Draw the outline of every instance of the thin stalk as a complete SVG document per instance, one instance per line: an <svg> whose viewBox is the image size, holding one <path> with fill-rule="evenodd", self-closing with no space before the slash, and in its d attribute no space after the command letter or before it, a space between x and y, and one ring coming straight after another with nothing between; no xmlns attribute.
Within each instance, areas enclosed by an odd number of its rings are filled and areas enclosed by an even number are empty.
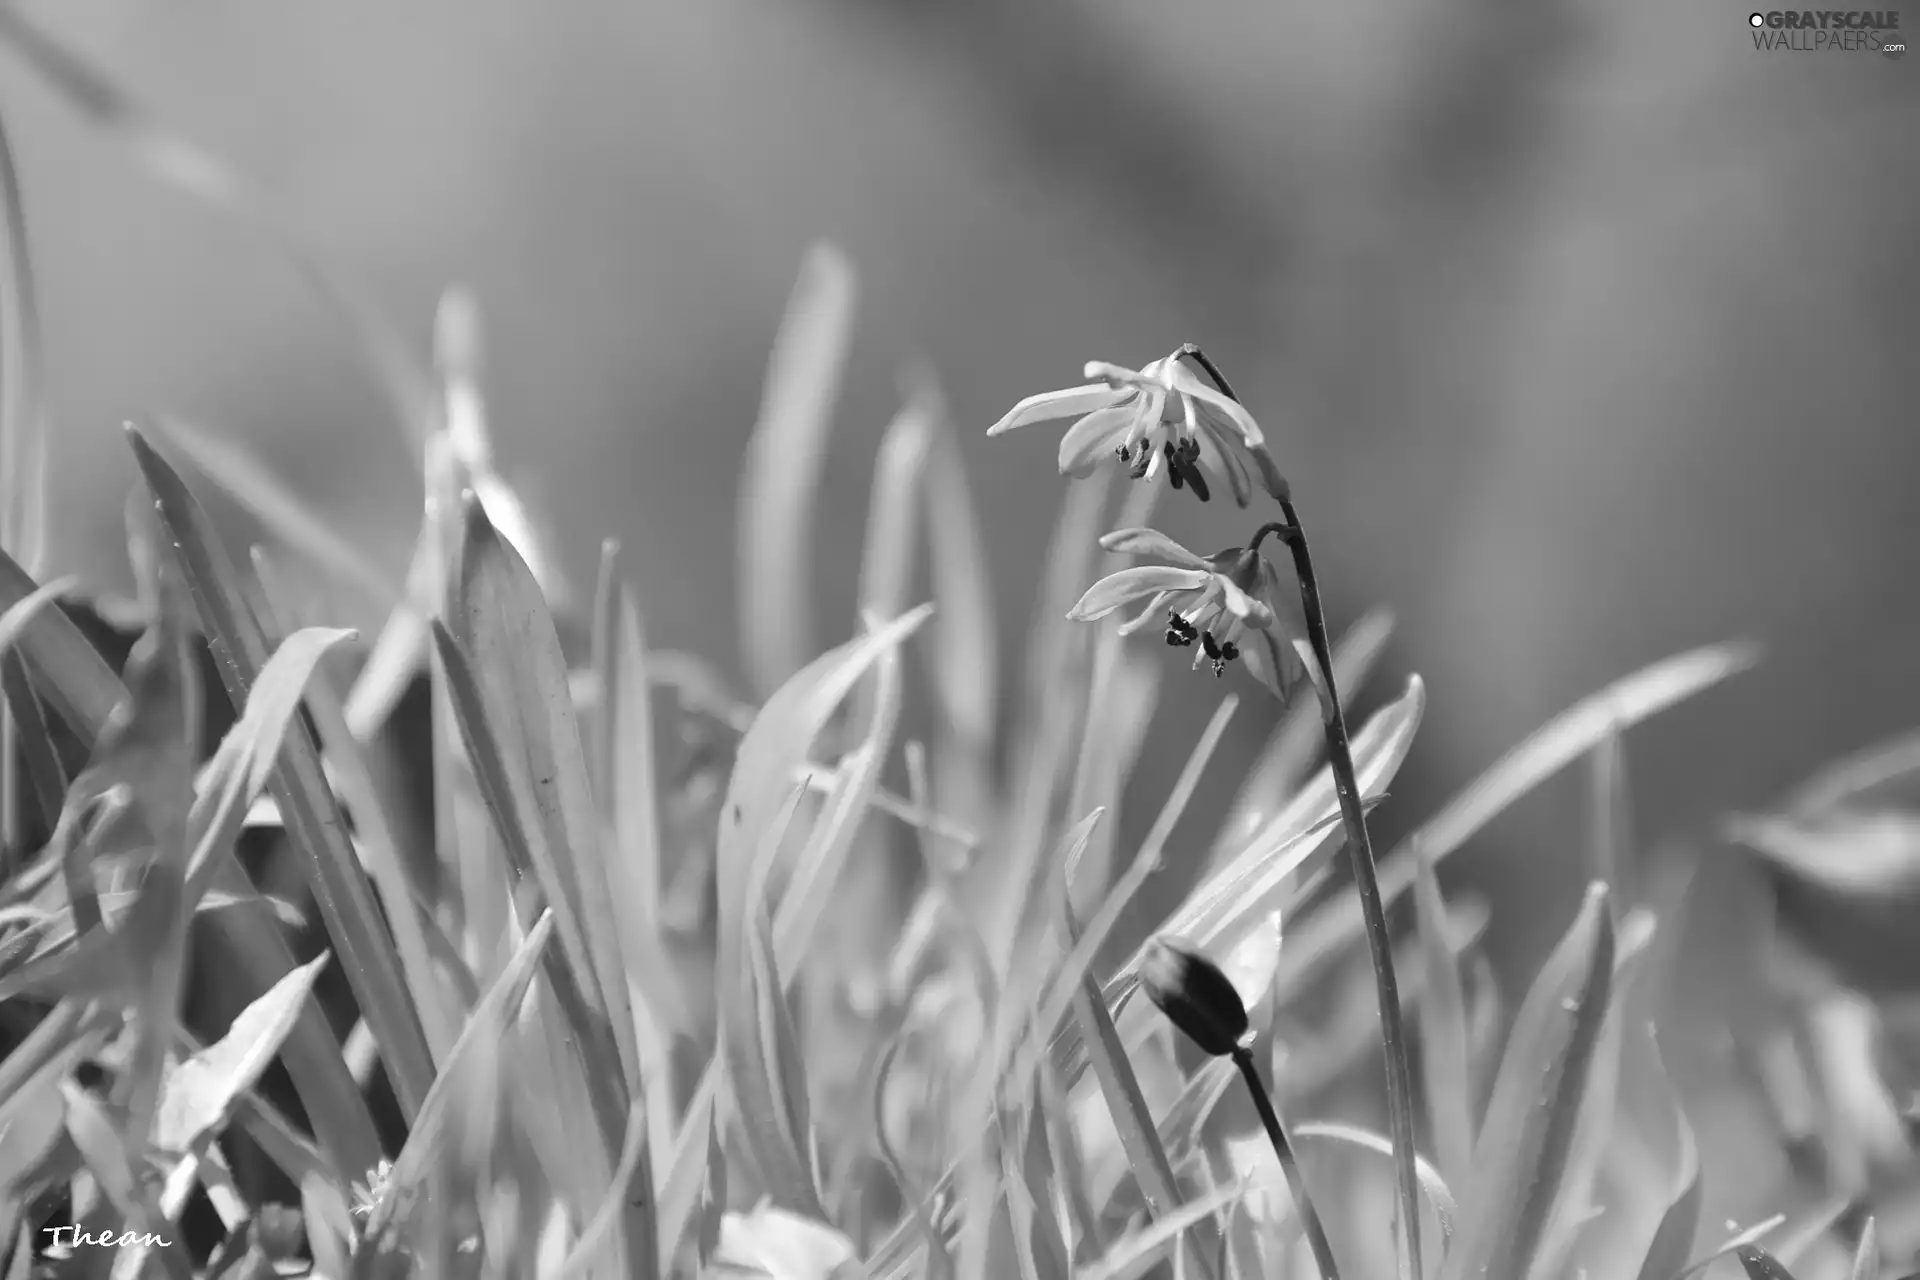
<svg viewBox="0 0 1920 1280"><path fill-rule="evenodd" d="M1404 1275L1416 1279L1423 1275L1419 1238L1420 1192L1415 1157L1411 1072L1388 926L1335 677L1321 593L1302 523L1290 497L1278 499L1286 524L1264 526L1255 536L1253 547L1270 532L1280 536L1291 550L1313 656L1322 676L1325 698L1324 733L1376 981L1385 1060L1388 1125L1398 1176ZM1227 397L1240 400L1213 362L1198 348L1189 343L1182 351L1197 362Z"/></svg>
<svg viewBox="0 0 1920 1280"><path fill-rule="evenodd" d="M1329 1239L1309 1196L1289 1139L1259 1073L1251 1049L1244 1045L1235 1050L1231 1058L1240 1071L1281 1166L1297 1214L1323 1280L1338 1280L1338 1270Z"/></svg>

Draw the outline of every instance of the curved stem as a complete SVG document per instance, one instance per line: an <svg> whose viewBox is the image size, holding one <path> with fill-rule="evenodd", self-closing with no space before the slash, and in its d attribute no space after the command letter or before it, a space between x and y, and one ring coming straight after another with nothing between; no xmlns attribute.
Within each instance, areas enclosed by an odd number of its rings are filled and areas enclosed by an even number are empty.
<svg viewBox="0 0 1920 1280"><path fill-rule="evenodd" d="M1346 843L1375 975L1385 1061L1388 1127L1397 1169L1403 1251L1401 1259L1403 1274L1417 1280L1423 1275L1419 1235L1420 1192L1415 1157L1411 1072L1389 929L1335 676L1321 593L1302 522L1290 498L1278 500L1286 522L1265 524L1254 536L1254 547L1270 533L1282 538L1291 550L1313 656L1322 676L1325 699L1323 726L1329 761L1347 839ZM1214 362L1196 345L1188 342L1179 352L1200 366L1227 397L1240 401Z"/></svg>
<svg viewBox="0 0 1920 1280"><path fill-rule="evenodd" d="M1323 1280L1338 1280L1338 1270L1329 1239L1309 1196L1289 1139L1259 1073L1251 1050L1243 1046L1234 1050L1233 1059L1240 1071L1281 1166L1297 1214Z"/></svg>

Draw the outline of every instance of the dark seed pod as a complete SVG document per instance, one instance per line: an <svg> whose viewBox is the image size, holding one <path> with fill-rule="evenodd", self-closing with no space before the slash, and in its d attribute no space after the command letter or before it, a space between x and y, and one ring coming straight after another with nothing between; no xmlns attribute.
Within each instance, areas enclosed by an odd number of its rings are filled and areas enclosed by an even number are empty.
<svg viewBox="0 0 1920 1280"><path fill-rule="evenodd" d="M1149 943L1140 968L1140 983L1149 998L1172 1023L1207 1054L1226 1057L1234 1052L1249 1029L1249 1018L1242 999L1223 971L1210 960L1181 946L1156 938Z"/></svg>

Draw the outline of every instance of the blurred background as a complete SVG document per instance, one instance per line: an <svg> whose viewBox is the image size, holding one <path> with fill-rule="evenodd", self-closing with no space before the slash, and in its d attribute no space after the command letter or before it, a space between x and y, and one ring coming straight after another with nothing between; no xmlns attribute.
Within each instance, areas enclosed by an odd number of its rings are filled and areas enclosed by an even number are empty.
<svg viewBox="0 0 1920 1280"><path fill-rule="evenodd" d="M1381 822L1400 832L1553 712L1612 678L1683 647L1744 635L1766 643L1767 666L1633 733L1628 757L1643 835L1699 828L1729 806L1760 803L1828 757L1920 721L1920 440L1910 383L1920 329L1920 57L1757 52L1732 1L1320 6L1224 0L698 3L67 0L22 7L170 122L260 182L291 223L368 283L423 353L440 291L468 284L485 311L491 412L503 467L550 518L572 580L588 584L601 537L624 540L654 641L705 651L734 670L733 502L768 349L807 244L824 236L843 246L861 273L860 319L818 527L820 616L848 633L873 452L910 361L931 360L964 435L1011 643L1023 630L1059 494L1052 428L986 443L983 430L1021 396L1075 382L1089 357L1139 365L1192 338L1220 360L1276 444L1323 560L1337 629L1378 603L1401 620L1381 692L1418 669L1431 695L1426 727ZM346 336L270 243L153 181L4 53L0 97L18 154L41 292L57 430L53 570L124 581L125 418L165 410L242 441L401 574L419 506L409 449ZM1469 879L1545 908L1504 929L1495 950L1522 956L1561 929L1574 904L1576 776L1532 798L1459 861ZM1216 693L1170 680L1167 721L1145 764L1169 772L1186 753ZM1245 535L1247 521L1218 504L1174 506L1167 528L1206 550ZM1235 732L1256 742L1272 723L1253 697Z"/></svg>

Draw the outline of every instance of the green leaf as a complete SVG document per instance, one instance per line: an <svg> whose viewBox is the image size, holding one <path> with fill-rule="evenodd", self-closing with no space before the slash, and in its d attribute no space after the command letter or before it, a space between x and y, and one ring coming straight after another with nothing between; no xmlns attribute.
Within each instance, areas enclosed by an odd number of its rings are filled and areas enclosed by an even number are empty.
<svg viewBox="0 0 1920 1280"><path fill-rule="evenodd" d="M317 749L304 726L289 726L270 787L294 844L304 855L303 868L360 1009L374 1035L403 1112L413 1116L433 1077L432 1057L400 971L398 957L345 828L344 818L326 779ZM267 639L252 609L242 578L212 533L203 511L171 466L130 426L127 435L141 473L153 495L233 705L241 712L269 657Z"/></svg>
<svg viewBox="0 0 1920 1280"><path fill-rule="evenodd" d="M1606 886L1590 886L1574 924L1544 966L1517 1015L1474 1154L1478 1177L1467 1191L1459 1233L1442 1269L1443 1280L1485 1277L1489 1280L1525 1280L1549 1229L1560 1195L1595 1054L1611 1004L1615 938Z"/></svg>

